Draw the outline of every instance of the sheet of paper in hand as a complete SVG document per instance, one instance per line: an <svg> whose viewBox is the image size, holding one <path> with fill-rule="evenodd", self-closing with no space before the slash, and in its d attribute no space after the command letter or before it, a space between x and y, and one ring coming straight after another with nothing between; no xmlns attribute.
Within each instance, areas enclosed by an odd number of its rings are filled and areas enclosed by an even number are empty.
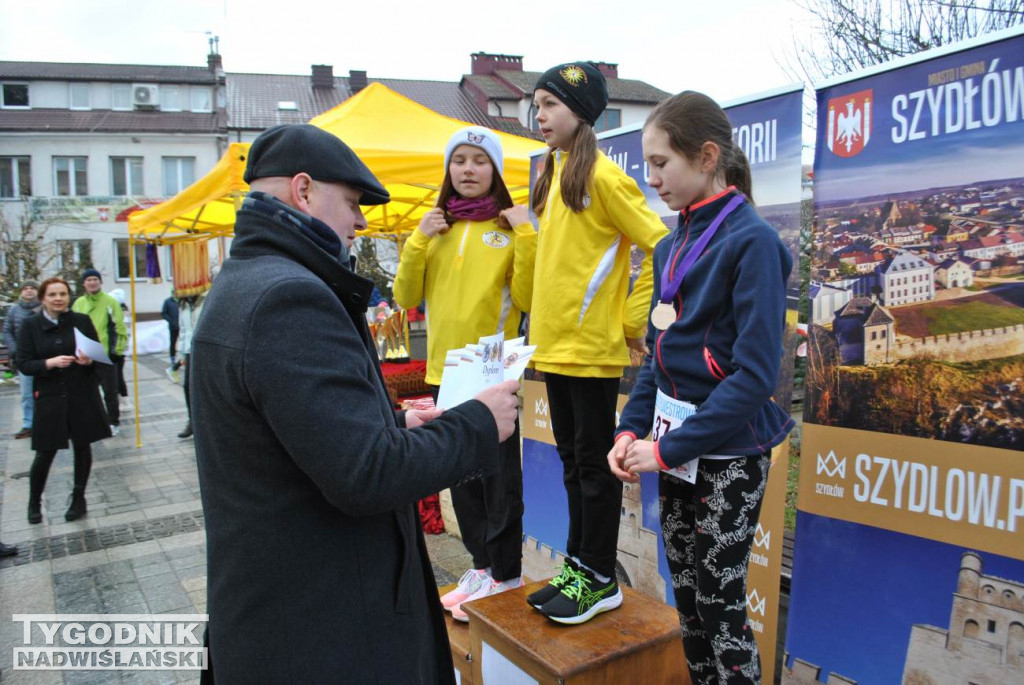
<svg viewBox="0 0 1024 685"><path fill-rule="evenodd" d="M100 343L88 337L76 328L74 329L75 337L76 352L79 352L94 361L110 365L112 362Z"/></svg>

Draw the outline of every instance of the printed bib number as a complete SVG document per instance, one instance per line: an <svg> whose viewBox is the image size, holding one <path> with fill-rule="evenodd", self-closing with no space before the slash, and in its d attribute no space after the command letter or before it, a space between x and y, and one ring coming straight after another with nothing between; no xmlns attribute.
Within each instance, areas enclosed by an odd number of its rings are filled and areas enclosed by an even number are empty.
<svg viewBox="0 0 1024 685"><path fill-rule="evenodd" d="M666 434L682 425L684 421L695 413L698 408L694 404L672 398L665 394L659 388L657 392L652 433L652 440L656 442ZM662 472L690 483L695 483L699 457L679 466L669 469L662 469Z"/></svg>

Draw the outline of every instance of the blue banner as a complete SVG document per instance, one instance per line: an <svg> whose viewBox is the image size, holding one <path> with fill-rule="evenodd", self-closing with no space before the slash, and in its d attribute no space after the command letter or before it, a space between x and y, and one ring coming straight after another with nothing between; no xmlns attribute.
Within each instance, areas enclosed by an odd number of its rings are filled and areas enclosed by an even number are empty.
<svg viewBox="0 0 1024 685"><path fill-rule="evenodd" d="M794 564L783 682L938 683L1024 683L1024 402L1020 401L1024 378L1024 35L1015 35L919 58L818 90L809 348Z"/></svg>

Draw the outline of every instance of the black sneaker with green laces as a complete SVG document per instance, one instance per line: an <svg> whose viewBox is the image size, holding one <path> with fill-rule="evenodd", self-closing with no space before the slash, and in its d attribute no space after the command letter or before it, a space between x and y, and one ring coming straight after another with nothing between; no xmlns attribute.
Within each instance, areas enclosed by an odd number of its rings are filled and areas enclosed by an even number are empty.
<svg viewBox="0 0 1024 685"><path fill-rule="evenodd" d="M580 567L573 582L563 587L558 595L540 607L540 611L554 621L565 624L577 624L584 623L600 613L618 608L624 599L614 577L606 583L600 582L589 569Z"/></svg>
<svg viewBox="0 0 1024 685"><path fill-rule="evenodd" d="M527 602L534 608L539 609L546 603L558 595L565 586L573 582L578 572L578 566L570 558L566 557L558 575L552 578L547 585L532 593L527 598Z"/></svg>

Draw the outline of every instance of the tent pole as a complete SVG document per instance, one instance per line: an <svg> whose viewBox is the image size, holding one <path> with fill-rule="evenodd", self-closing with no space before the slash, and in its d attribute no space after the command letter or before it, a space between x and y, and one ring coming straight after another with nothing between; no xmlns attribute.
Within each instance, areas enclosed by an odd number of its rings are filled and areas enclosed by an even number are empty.
<svg viewBox="0 0 1024 685"><path fill-rule="evenodd" d="M133 374L133 393L135 417L136 448L142 448L138 384L137 342L136 327L136 296L135 281L136 277L135 260L135 244L133 235L129 233L129 267L131 300L132 304L130 314L131 327Z"/></svg>

